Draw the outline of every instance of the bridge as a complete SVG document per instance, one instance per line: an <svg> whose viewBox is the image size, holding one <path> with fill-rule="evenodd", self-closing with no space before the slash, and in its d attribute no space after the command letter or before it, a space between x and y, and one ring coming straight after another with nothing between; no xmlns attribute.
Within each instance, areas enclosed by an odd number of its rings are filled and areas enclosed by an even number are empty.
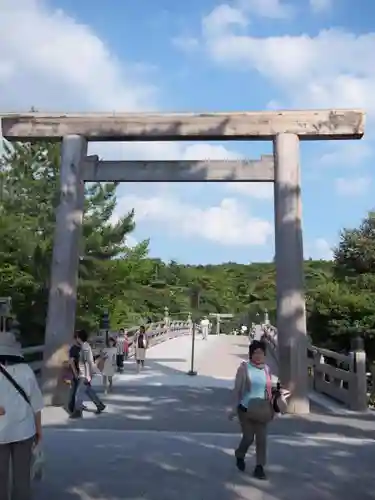
<svg viewBox="0 0 375 500"><path fill-rule="evenodd" d="M188 500L192 498L232 500L299 500L302 493L305 500L328 499L352 499L355 494L362 500L375 498L373 474L375 463L375 419L370 412L355 412L311 391L309 415L286 415L276 418L270 426L268 480L263 482L252 478L251 473L242 474L235 468L233 452L239 438L238 422L229 422L226 414L231 402L230 391L237 366L242 359L246 359L249 341L246 336L210 335L206 342L197 334L195 348L195 367L199 375L189 378L191 346L191 325L182 320L172 323L170 332L158 325L158 339L149 350L145 370L137 375L133 359L126 361L124 373L116 376L113 394L102 396L107 408L99 417L89 405L82 420L72 422L63 408L47 407L43 412L44 444L48 459L47 471L43 482L35 484L37 500L92 500L107 499ZM277 356L269 344L268 362L276 380L278 376ZM258 325L255 332L258 338L264 334L264 326ZM248 457L249 468L253 459L252 452ZM93 383L100 389L100 379Z"/></svg>

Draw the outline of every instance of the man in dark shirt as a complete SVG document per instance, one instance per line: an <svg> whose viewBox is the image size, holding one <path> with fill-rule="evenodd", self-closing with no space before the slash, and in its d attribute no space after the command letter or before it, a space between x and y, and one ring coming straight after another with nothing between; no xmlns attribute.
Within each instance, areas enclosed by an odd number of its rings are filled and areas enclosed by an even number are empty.
<svg viewBox="0 0 375 500"><path fill-rule="evenodd" d="M70 368L72 372L72 382L70 394L69 399L68 410L69 408L70 413L74 413L75 407L75 400L77 388L78 387L79 363L81 348L77 341L77 337L75 334L74 338L74 342L70 348L69 353L69 362Z"/></svg>

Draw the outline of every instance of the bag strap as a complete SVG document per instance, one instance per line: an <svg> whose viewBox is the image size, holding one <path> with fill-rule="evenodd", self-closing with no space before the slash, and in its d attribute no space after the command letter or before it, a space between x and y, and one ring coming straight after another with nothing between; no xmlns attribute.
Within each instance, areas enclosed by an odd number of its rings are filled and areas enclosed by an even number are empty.
<svg viewBox="0 0 375 500"><path fill-rule="evenodd" d="M32 405L28 396L24 390L5 368L1 363L0 366L0 371L5 377L14 387L17 391L30 406Z"/></svg>

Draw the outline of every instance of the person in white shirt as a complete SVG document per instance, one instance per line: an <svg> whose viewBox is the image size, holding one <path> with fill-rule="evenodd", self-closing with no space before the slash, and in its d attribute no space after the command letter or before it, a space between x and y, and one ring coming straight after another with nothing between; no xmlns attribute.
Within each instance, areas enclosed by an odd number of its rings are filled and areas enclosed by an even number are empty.
<svg viewBox="0 0 375 500"><path fill-rule="evenodd" d="M8 499L11 490L10 500L31 500L31 470L33 445L40 443L42 437L41 414L43 407L43 398L34 373L29 365L25 363L20 346L12 332L0 332L0 499Z"/></svg>
<svg viewBox="0 0 375 500"><path fill-rule="evenodd" d="M134 336L133 342L135 347L135 356L137 367L137 372L139 372L141 368L144 368L147 349L148 347L148 338L145 327L142 325L139 330Z"/></svg>
<svg viewBox="0 0 375 500"><path fill-rule="evenodd" d="M205 317L201 320L200 327L201 325L202 338L206 341L208 336L210 324L209 318Z"/></svg>
<svg viewBox="0 0 375 500"><path fill-rule="evenodd" d="M116 371L116 359L117 353L116 340L111 336L108 341L108 346L103 349L101 356L104 362L102 370L104 390L105 393L112 391L113 385L113 377Z"/></svg>
<svg viewBox="0 0 375 500"><path fill-rule="evenodd" d="M91 385L92 378L94 374L100 374L100 371L95 364L91 347L88 341L88 333L84 330L79 330L76 337L81 348L78 366L78 382L75 400L75 407L74 412L69 416L74 419L82 417L82 412L84 408L84 400L85 396L89 397L95 405L97 409L96 412L98 414L102 413L106 407L100 399Z"/></svg>

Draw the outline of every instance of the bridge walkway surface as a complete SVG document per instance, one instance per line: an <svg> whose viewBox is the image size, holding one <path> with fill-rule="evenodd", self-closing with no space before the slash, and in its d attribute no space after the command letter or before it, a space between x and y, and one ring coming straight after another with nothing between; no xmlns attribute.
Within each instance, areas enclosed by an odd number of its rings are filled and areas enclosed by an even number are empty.
<svg viewBox="0 0 375 500"><path fill-rule="evenodd" d="M336 412L312 402L310 415L299 417L289 415L276 418L270 426L268 481L252 479L253 450L248 454L248 471L241 473L235 467L233 451L240 437L238 421L230 422L227 417L234 375L239 362L247 357L248 340L244 336L209 336L207 341L196 338L196 364L197 376L189 377L191 337L182 336L151 348L148 353L147 364L143 373L136 375L134 361L128 360L124 374L116 376L114 393L103 398L108 408L100 416L88 411L81 421L70 420L62 409L48 407L43 414L47 468L45 478L36 488L36 499L41 500L177 500L302 500L332 499L352 500L354 496L362 500L375 499L375 419L369 414L360 415L349 412Z"/></svg>

